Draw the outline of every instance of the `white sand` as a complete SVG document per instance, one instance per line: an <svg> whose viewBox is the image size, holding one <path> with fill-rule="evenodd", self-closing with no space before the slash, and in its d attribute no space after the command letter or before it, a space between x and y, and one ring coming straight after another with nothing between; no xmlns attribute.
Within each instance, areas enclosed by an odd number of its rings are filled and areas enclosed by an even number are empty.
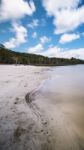
<svg viewBox="0 0 84 150"><path fill-rule="evenodd" d="M5 150L21 150L25 149L29 150L31 149L35 149L35 145L33 140L35 140L35 136L33 136L34 132L35 132L39 125L37 116L33 113L31 109L27 104L25 100L25 96L28 92L35 91L39 86L42 80L46 78L46 74L44 73L47 69L48 68L41 67L27 66L1 65L0 68L0 150L4 149ZM37 142L38 147L40 146L40 142L38 143L39 140ZM17 138L17 134L19 134L18 136ZM39 139L39 135L38 138Z"/></svg>

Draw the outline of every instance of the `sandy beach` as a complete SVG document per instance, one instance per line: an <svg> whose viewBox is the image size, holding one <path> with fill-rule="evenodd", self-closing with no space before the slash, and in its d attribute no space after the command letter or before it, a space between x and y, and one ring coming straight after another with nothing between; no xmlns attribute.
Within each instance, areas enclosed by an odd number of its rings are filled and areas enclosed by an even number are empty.
<svg viewBox="0 0 84 150"><path fill-rule="evenodd" d="M44 73L48 68L28 66L19 66L1 65L0 68L0 150L13 150L18 149L16 150L31 149L38 149L34 147L36 146L35 145L40 149L39 147L42 146L39 144L43 141L40 141L39 136L38 129L40 133L40 129L38 128L41 128L38 120L38 116L35 115L29 105L26 103L26 99L25 98L27 94L27 93L31 93L36 91L36 89L40 86L41 80L42 82L45 78L46 80L46 74ZM37 139L36 139L36 135L38 135ZM33 141L36 140L38 140L37 141Z"/></svg>
<svg viewBox="0 0 84 150"><path fill-rule="evenodd" d="M0 150L83 150L84 146L83 144L84 138L83 140L84 135L82 135L80 139L79 133L77 133L78 129L78 127L75 131L76 127L74 123L70 117L77 121L74 116L73 114L74 106L72 102L68 105L65 101L61 102L57 94L58 93L53 93L53 97L52 94L50 90L47 91L44 85L46 80L51 80L51 74L48 72L53 72L54 68L45 67L23 66L5 65L1 65L0 68ZM76 114L78 113L80 119L81 115L77 112L79 108L81 110L82 104L78 107L79 106L78 102L76 106L77 110ZM70 114L73 115L69 117L64 113ZM52 87L51 82L48 87ZM65 95L64 99L67 99ZM84 112L82 112L83 116ZM84 131L80 133L84 133ZM56 100L57 98L57 101L53 101Z"/></svg>

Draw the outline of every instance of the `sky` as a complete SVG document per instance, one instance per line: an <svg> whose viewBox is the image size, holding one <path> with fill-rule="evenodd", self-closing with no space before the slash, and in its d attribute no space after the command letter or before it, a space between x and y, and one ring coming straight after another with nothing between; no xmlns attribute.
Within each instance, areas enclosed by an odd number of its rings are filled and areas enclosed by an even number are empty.
<svg viewBox="0 0 84 150"><path fill-rule="evenodd" d="M15 51L22 52L38 54L50 57L60 57L69 58L73 57L81 59L84 59L84 0L0 0L0 43L5 45L4 46L7 48Z"/></svg>

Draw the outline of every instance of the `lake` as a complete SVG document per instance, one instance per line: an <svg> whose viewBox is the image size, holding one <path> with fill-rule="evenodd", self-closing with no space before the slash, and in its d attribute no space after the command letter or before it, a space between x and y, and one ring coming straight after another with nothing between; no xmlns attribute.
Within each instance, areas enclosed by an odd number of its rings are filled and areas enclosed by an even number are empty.
<svg viewBox="0 0 84 150"><path fill-rule="evenodd" d="M56 117L57 119L56 113L59 115L60 111L63 116L64 120L64 122L68 122L67 126L66 124L66 131L65 129L62 129L67 133L67 137L73 135L68 135L72 133L68 133L67 131L70 126L72 131L76 136L79 141L80 145L84 148L84 110L84 65L72 65L74 66L70 66L54 67L50 69L52 70L48 71L48 73L50 76L50 78L44 81L39 90L38 98L41 99L43 100L41 101L46 101L48 105L47 106L46 112L50 115L48 116L52 118L53 115L53 120L56 120L61 128L63 128L65 128L63 125L63 127L61 127L60 122L60 121L57 121ZM55 123L54 121L54 127L55 125L56 121ZM61 120L61 117L58 118ZM58 131L61 132L61 131L62 130ZM51 106L53 105L53 107ZM55 110L56 112L55 114ZM68 125L69 123L69 127ZM74 147L73 149L75 149ZM52 110L51 108L52 107ZM73 140L73 137L72 138Z"/></svg>

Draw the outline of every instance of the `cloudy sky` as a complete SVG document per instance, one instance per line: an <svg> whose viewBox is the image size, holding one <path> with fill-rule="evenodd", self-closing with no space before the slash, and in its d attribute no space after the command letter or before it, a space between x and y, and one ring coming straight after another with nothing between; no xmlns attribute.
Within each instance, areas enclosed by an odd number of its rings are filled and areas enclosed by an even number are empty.
<svg viewBox="0 0 84 150"><path fill-rule="evenodd" d="M0 0L0 43L2 43L8 48L17 51L22 52L26 52L31 53L40 54L51 57L69 57L67 58L74 57L84 59L84 0Z"/></svg>

